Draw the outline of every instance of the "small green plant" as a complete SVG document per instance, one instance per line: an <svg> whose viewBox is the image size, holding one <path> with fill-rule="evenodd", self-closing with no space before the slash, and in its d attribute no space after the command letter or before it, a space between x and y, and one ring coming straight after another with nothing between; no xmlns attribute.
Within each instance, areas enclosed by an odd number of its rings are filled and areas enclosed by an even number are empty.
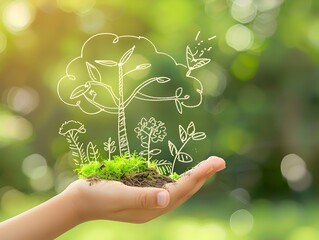
<svg viewBox="0 0 319 240"><path fill-rule="evenodd" d="M118 181L125 177L129 176L133 174L144 172L148 170L155 170L156 172L156 167L155 163L148 164L145 158L133 152L129 160L126 156L116 156L111 160L105 160L101 159L99 162L91 162L83 165L75 170L78 174L79 178L90 178L95 177L103 179L114 180Z"/></svg>

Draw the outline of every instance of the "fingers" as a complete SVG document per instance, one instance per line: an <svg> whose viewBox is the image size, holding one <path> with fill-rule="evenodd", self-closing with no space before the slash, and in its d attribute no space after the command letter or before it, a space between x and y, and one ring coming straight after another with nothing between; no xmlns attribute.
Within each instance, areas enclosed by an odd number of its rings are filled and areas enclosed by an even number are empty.
<svg viewBox="0 0 319 240"><path fill-rule="evenodd" d="M121 183L120 182L116 188L112 190L112 194L113 202L123 209L138 209L161 208L165 208L169 204L170 200L170 196L167 190L158 188L150 188L152 187L147 188L127 186Z"/></svg>
<svg viewBox="0 0 319 240"><path fill-rule="evenodd" d="M184 174L183 174L182 178L175 183L171 184L167 184L167 188L170 193L171 197L172 208L176 208L188 199L200 189L208 178L217 172L225 168L225 161L218 157L211 157L206 160L202 162L192 169Z"/></svg>

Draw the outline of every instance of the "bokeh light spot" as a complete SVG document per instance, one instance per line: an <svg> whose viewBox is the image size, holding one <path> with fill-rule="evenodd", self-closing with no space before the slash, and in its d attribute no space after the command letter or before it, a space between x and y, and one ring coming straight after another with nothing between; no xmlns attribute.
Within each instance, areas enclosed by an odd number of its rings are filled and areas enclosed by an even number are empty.
<svg viewBox="0 0 319 240"><path fill-rule="evenodd" d="M241 209L236 211L231 215L229 224L231 228L234 233L240 236L246 235L253 229L254 221L253 215L248 211L244 209Z"/></svg>
<svg viewBox="0 0 319 240"><path fill-rule="evenodd" d="M262 12L271 10L278 7L282 4L283 0L258 0L257 2L256 0L257 9Z"/></svg>
<svg viewBox="0 0 319 240"><path fill-rule="evenodd" d="M31 137L33 133L33 129L31 123L27 120L24 118L19 116L15 116L7 112L1 112L1 109L0 112L0 143L7 143L16 140L20 141L25 140Z"/></svg>
<svg viewBox="0 0 319 240"><path fill-rule="evenodd" d="M3 16L3 21L8 30L12 32L16 32L21 31L27 28L32 22L34 18L34 10L31 6L27 1L18 0L16 1L12 1L7 4L4 8L2 18Z"/></svg>
<svg viewBox="0 0 319 240"><path fill-rule="evenodd" d="M319 20L318 20L311 23L308 29L308 35L307 33L308 42L314 47L319 48L319 30L318 32L319 26Z"/></svg>
<svg viewBox="0 0 319 240"><path fill-rule="evenodd" d="M288 154L282 159L281 166L281 172L283 176L287 179L289 187L293 190L296 191L302 191L306 190L310 186L312 182L312 178L311 174L307 169L307 167L305 161L299 156L295 154Z"/></svg>
<svg viewBox="0 0 319 240"><path fill-rule="evenodd" d="M79 1L75 0L57 0L57 3L60 9L66 12L73 12L79 14L79 15L86 14L93 8L96 2L96 0L83 0Z"/></svg>
<svg viewBox="0 0 319 240"><path fill-rule="evenodd" d="M232 5L231 8L231 14L234 19L241 23L248 23L250 22L256 17L257 13L257 9L253 1L251 0L235 0Z"/></svg>
<svg viewBox="0 0 319 240"><path fill-rule="evenodd" d="M82 16L79 16L79 25L83 32L92 34L98 32L102 30L105 25L106 21L106 17L102 11L95 9L93 9L93 10Z"/></svg>
<svg viewBox="0 0 319 240"><path fill-rule="evenodd" d="M237 24L232 26L227 30L226 37L226 41L228 45L238 51L244 51L248 49L252 46L254 37L252 31L248 28L245 26L241 24Z"/></svg>
<svg viewBox="0 0 319 240"><path fill-rule="evenodd" d="M23 173L27 175L28 177L36 179L46 174L47 168L47 162L45 158L42 155L38 154L33 154L31 155L30 155L24 159L22 165L22 169Z"/></svg>
<svg viewBox="0 0 319 240"><path fill-rule="evenodd" d="M20 88L16 87L12 87L8 92L7 97L7 103L10 108L15 111L23 114L27 114L31 112L38 106L39 102L39 95L33 88L29 87L24 87Z"/></svg>

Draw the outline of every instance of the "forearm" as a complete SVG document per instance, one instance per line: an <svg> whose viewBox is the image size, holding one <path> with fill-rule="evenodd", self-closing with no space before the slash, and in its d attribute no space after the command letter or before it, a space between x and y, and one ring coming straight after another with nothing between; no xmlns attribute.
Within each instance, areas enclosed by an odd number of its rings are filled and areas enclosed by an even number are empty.
<svg viewBox="0 0 319 240"><path fill-rule="evenodd" d="M38 240L53 239L80 223L80 220L76 213L71 197L65 193L61 193L48 201L30 210L12 218L0 223L0 239L13 240L18 240L22 239L27 240Z"/></svg>

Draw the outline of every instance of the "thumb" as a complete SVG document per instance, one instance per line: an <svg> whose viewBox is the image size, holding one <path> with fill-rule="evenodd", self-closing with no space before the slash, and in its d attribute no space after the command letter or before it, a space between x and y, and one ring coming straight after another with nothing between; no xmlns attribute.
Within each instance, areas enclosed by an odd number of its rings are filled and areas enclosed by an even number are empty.
<svg viewBox="0 0 319 240"><path fill-rule="evenodd" d="M131 193L128 193L133 201L132 202L133 205L132 208L141 208L145 209L150 208L162 208L166 207L169 203L170 199L170 196L167 190L163 189L155 188L150 188L132 187L131 189Z"/></svg>

